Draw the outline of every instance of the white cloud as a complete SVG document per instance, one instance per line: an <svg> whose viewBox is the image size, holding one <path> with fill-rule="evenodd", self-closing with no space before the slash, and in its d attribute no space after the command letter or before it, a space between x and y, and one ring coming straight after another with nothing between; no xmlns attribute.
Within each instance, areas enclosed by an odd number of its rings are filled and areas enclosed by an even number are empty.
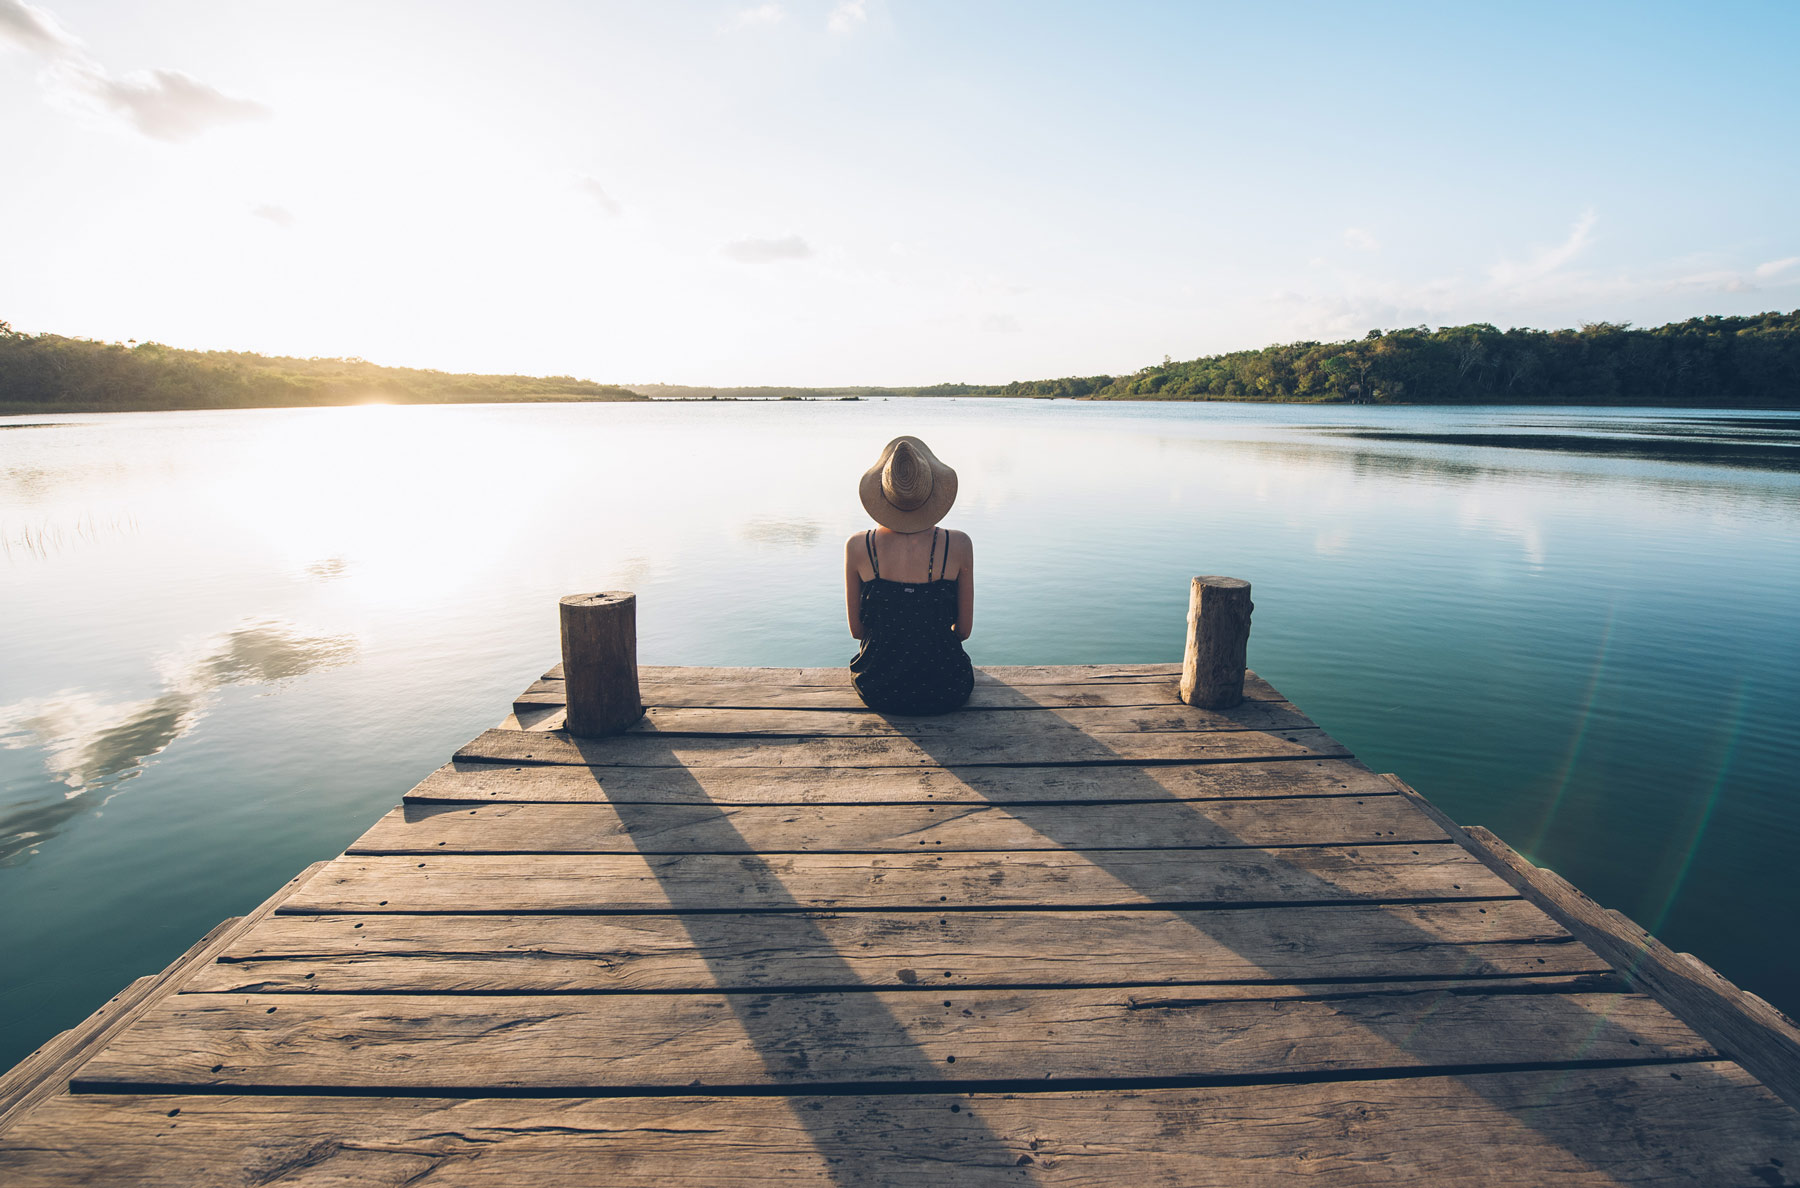
<svg viewBox="0 0 1800 1188"><path fill-rule="evenodd" d="M70 72L75 84L102 107L125 118L139 132L151 138L171 142L186 141L212 128L232 123L267 119L273 113L264 103L225 93L181 71L158 69L115 78L97 67L89 66Z"/></svg>
<svg viewBox="0 0 1800 1188"><path fill-rule="evenodd" d="M766 3L741 10L722 28L727 31L778 24L785 19L786 13L783 7L776 3Z"/></svg>
<svg viewBox="0 0 1800 1188"><path fill-rule="evenodd" d="M1011 334L1020 332L1022 327L1017 318L1010 314L1000 313L993 313L982 318L980 325L982 330L990 333Z"/></svg>
<svg viewBox="0 0 1800 1188"><path fill-rule="evenodd" d="M1754 270L1754 276L1760 280L1771 280L1800 265L1800 255L1766 262L1757 266Z"/></svg>
<svg viewBox="0 0 1800 1188"><path fill-rule="evenodd" d="M56 56L80 52L81 42L63 29L53 16L45 10L19 0L0 0L0 43L7 43L29 52L46 56Z"/></svg>
<svg viewBox="0 0 1800 1188"><path fill-rule="evenodd" d="M1543 278L1557 271L1576 257L1588 246L1597 218L1596 212L1589 208L1578 218L1568 237L1556 246L1540 250L1523 262L1500 261L1489 271L1494 283L1504 288L1518 287Z"/></svg>
<svg viewBox="0 0 1800 1188"><path fill-rule="evenodd" d="M849 34L868 19L867 0L841 0L830 12L827 21L828 29L835 34Z"/></svg>
<svg viewBox="0 0 1800 1188"><path fill-rule="evenodd" d="M53 98L122 118L142 134L163 141L183 141L222 124L267 118L272 113L266 105L219 90L179 70L156 69L117 77L87 53L81 41L65 30L49 12L20 0L0 0L0 40L42 57L49 63L38 79Z"/></svg>
<svg viewBox="0 0 1800 1188"><path fill-rule="evenodd" d="M623 209L621 205L601 184L598 180L588 175L581 175L576 182L577 188L589 196L606 216L616 217L622 214Z"/></svg>
<svg viewBox="0 0 1800 1188"><path fill-rule="evenodd" d="M273 204L261 204L252 208L250 212L253 216L267 221L284 229L289 229L295 226L298 221L291 211L279 205Z"/></svg>
<svg viewBox="0 0 1800 1188"><path fill-rule="evenodd" d="M752 238L735 241L724 246L721 250L726 257L742 263L760 263L787 260L804 259L814 254L811 246L800 236L790 236L782 238L766 239Z"/></svg>
<svg viewBox="0 0 1800 1188"><path fill-rule="evenodd" d="M1668 284L1668 289L1697 289L1727 293L1741 293L1753 291L1756 287L1741 274L1730 270L1714 270L1682 276Z"/></svg>
<svg viewBox="0 0 1800 1188"><path fill-rule="evenodd" d="M1359 251L1372 252L1378 250L1380 245L1375 236L1366 229L1354 227L1344 229L1343 240L1348 246Z"/></svg>

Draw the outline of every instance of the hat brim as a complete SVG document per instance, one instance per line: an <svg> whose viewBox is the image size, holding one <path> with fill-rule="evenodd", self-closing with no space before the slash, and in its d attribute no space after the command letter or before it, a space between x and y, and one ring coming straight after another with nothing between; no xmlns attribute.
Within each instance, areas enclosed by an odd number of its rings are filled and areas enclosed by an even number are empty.
<svg viewBox="0 0 1800 1188"><path fill-rule="evenodd" d="M956 499L958 484L956 472L936 458L925 444L915 437L904 436L895 439L886 446L877 462L862 477L859 484L859 494L864 508L875 522L894 531L906 533L922 531L938 523L948 512ZM932 472L932 487L927 500L916 509L903 510L890 503L883 492L881 476L896 446L902 441L910 443L925 459Z"/></svg>

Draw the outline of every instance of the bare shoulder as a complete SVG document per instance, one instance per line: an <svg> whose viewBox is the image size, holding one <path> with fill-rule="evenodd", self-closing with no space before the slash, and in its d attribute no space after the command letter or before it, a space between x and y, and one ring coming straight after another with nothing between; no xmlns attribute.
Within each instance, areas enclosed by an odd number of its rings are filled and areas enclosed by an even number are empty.
<svg viewBox="0 0 1800 1188"><path fill-rule="evenodd" d="M946 529L950 550L962 558L972 558L973 550L971 537L963 531L952 529Z"/></svg>
<svg viewBox="0 0 1800 1188"><path fill-rule="evenodd" d="M851 534L846 538L845 547L847 553L863 548L866 534L863 530Z"/></svg>

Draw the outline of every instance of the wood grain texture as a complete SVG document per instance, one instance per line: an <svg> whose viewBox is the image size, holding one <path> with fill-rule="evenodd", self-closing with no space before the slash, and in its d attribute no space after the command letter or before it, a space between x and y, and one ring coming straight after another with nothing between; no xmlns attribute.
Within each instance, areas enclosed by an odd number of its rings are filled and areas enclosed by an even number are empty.
<svg viewBox="0 0 1800 1188"><path fill-rule="evenodd" d="M1112 681L1178 681L1182 665L1178 662L1151 664L1104 664L981 666L976 669L977 679L1010 684L1082 684ZM799 667L640 666L640 681L741 683L747 681L797 686L820 685L849 685L849 675L847 666ZM564 679L563 667L559 662L544 673L543 679Z"/></svg>
<svg viewBox="0 0 1800 1188"><path fill-rule="evenodd" d="M575 739L559 731L488 730L456 753L455 759L510 763L667 767L718 766L780 767L785 766L861 768L1015 764L1122 764L1137 761L1228 762L1297 758L1348 758L1351 753L1322 730L1242 731L1146 733L1085 733L1060 723L1054 729L920 731L915 736L852 738L658 736L632 732L602 739Z"/></svg>
<svg viewBox="0 0 1800 1188"><path fill-rule="evenodd" d="M942 1184L1777 1184L1793 1182L1800 1115L1719 1053L1733 1051L1625 982L1610 944L1661 961L1614 913L1561 904L1566 886L1369 771L1250 673L1243 705L1212 715L1173 704L1177 665L999 668L978 674L978 707L943 719L893 720L857 708L844 670L643 669L651 719L633 735L577 743L561 732L560 673L538 683L510 719L432 774L355 846L86 1044L0 1138L0 1181L22 1184ZM1688 977L1723 981L1694 960L1667 954Z"/></svg>
<svg viewBox="0 0 1800 1188"><path fill-rule="evenodd" d="M930 990L845 993L498 996L231 995L185 994L162 1000L79 1070L78 1091L174 1086L279 1091L308 1088L488 1091L567 1088L588 1091L822 1085L844 1086L1293 1075L1589 1061L1674 1060L1717 1056L1712 1048L1652 1000L1632 994L1393 993L1322 1000L1209 1001L1169 988L939 991Z"/></svg>
<svg viewBox="0 0 1800 1188"><path fill-rule="evenodd" d="M681 771L636 767L521 765L458 760L439 769L406 794L406 803L689 803L760 805L930 803L991 804L1114 803L1250 798L1358 796L1389 794L1393 788L1350 758L1190 765L1067 767L1053 766L918 768L689 768ZM1281 812L1284 806L1267 805L1269 812Z"/></svg>
<svg viewBox="0 0 1800 1188"><path fill-rule="evenodd" d="M1371 900L1384 902L1517 897L1511 888L1459 846L1425 844L1254 850L906 854L684 855L529 855L361 856L336 859L282 906L282 913L413 912L664 912L672 910L737 910L1195 906Z"/></svg>
<svg viewBox="0 0 1800 1188"><path fill-rule="evenodd" d="M1605 909L1553 871L1534 865L1489 830L1479 827L1461 828L1451 824L1452 835L1512 886L1600 954L1638 990L1649 995L1733 1057L1787 1103L1800 1110L1800 1027L1762 998L1741 990L1693 955L1676 953L1620 912ZM1444 821L1443 814L1396 776L1384 777L1424 811Z"/></svg>
<svg viewBox="0 0 1800 1188"><path fill-rule="evenodd" d="M1198 576L1192 579L1185 651L1179 686L1180 700L1191 705L1219 708L1234 707L1243 701L1246 653L1253 609L1249 582L1225 576Z"/></svg>
<svg viewBox="0 0 1800 1188"><path fill-rule="evenodd" d="M728 1188L855 1183L927 1188L956 1185L1075 1188L1178 1184L1184 1188L1288 1188L1295 1183L1431 1188L1476 1183L1496 1188L1789 1184L1800 1161L1800 1118L1734 1064L1712 1063L1476 1074L1327 1083L1075 1093L569 1099L259 1098L208 1095L90 1096L59 1099L0 1146L0 1177L12 1188L128 1183L148 1188L249 1188L300 1183L483 1188L528 1184L538 1188Z"/></svg>
<svg viewBox="0 0 1800 1188"><path fill-rule="evenodd" d="M1184 705L966 708L941 716L889 715L864 710L760 708L672 708L651 705L641 720L629 728L633 734L745 737L894 737L919 739L1042 736L1054 752L1059 734L1096 735L1205 732L1227 730L1277 731L1313 728L1316 724L1285 702L1256 701L1220 711Z"/></svg>
<svg viewBox="0 0 1800 1188"><path fill-rule="evenodd" d="M611 916L370 914L274 917L258 925L185 983L186 991L442 993L672 991L932 985L944 987L1245 982L1265 996L1273 984L1327 980L1594 974L1611 968L1530 903L1511 901L1380 906L1360 904L1240 911L1162 911L738 914Z"/></svg>
<svg viewBox="0 0 1800 1188"><path fill-rule="evenodd" d="M792 685L766 681L681 681L646 677L640 685L644 702L649 706L703 708L772 708L861 711L867 708L848 682L828 685ZM1010 684L979 675L979 671L967 709L1028 709L1048 707L1147 706L1180 704L1177 682L1160 678L1102 681L1084 684ZM544 677L528 686L515 701L515 706L559 706L566 701L566 681ZM1252 675L1246 688L1247 699L1287 703L1272 687Z"/></svg>
<svg viewBox="0 0 1800 1188"><path fill-rule="evenodd" d="M349 854L524 853L707 853L1028 851L1110 849L1164 849L1447 840L1443 830L1400 795L1298 799L1274 811L1261 801L1136 803L1127 814L1107 805L1046 805L1027 810L980 805L741 806L693 805L530 804L405 806L391 811L349 847Z"/></svg>
<svg viewBox="0 0 1800 1188"><path fill-rule="evenodd" d="M0 1122L7 1118L22 1100L46 1083L54 1080L58 1069L71 1064L72 1058L94 1043L107 1026L145 1000L161 979L153 974L135 979L78 1024L55 1035L0 1077ZM223 922L203 936L189 952L209 945L223 931L238 922L233 918Z"/></svg>
<svg viewBox="0 0 1800 1188"><path fill-rule="evenodd" d="M568 699L566 718L571 733L585 737L613 734L640 720L643 710L638 684L635 594L623 591L564 596L559 603L563 668Z"/></svg>
<svg viewBox="0 0 1800 1188"><path fill-rule="evenodd" d="M1759 996L1743 991L1692 954L1677 954L1622 913L1603 908L1555 872L1534 865L1486 828L1458 826L1396 775L1382 777L1440 824L1448 822L1446 832L1508 883L1609 961L1638 990L1652 997L1736 1059L1792 1107L1800 1110L1800 1026Z"/></svg>
<svg viewBox="0 0 1800 1188"><path fill-rule="evenodd" d="M288 881L247 916L230 918L215 926L160 973L138 979L81 1024L58 1035L10 1072L3 1083L5 1097L0 1100L0 1134L56 1095L64 1092L75 1072L98 1051L150 1011L156 1002L169 996L196 969L215 958L235 936L264 918L326 865L316 862Z"/></svg>

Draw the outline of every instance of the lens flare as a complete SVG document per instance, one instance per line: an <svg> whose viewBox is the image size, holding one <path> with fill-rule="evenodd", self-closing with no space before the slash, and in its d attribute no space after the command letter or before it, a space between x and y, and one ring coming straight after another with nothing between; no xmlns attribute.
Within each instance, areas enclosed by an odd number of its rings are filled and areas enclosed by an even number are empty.
<svg viewBox="0 0 1800 1188"><path fill-rule="evenodd" d="M1716 773L1703 798L1682 858L1659 909L1647 927L1652 934L1660 934L1693 866L1713 816L1720 801L1739 748L1747 704L1748 677L1740 677L1728 714Z"/></svg>
<svg viewBox="0 0 1800 1188"><path fill-rule="evenodd" d="M1582 701L1576 729L1557 784L1536 830L1526 847L1527 855L1539 852L1555 821L1571 784L1574 771L1578 765L1591 723L1598 690L1606 668L1615 622L1616 598L1609 601L1599 646Z"/></svg>

